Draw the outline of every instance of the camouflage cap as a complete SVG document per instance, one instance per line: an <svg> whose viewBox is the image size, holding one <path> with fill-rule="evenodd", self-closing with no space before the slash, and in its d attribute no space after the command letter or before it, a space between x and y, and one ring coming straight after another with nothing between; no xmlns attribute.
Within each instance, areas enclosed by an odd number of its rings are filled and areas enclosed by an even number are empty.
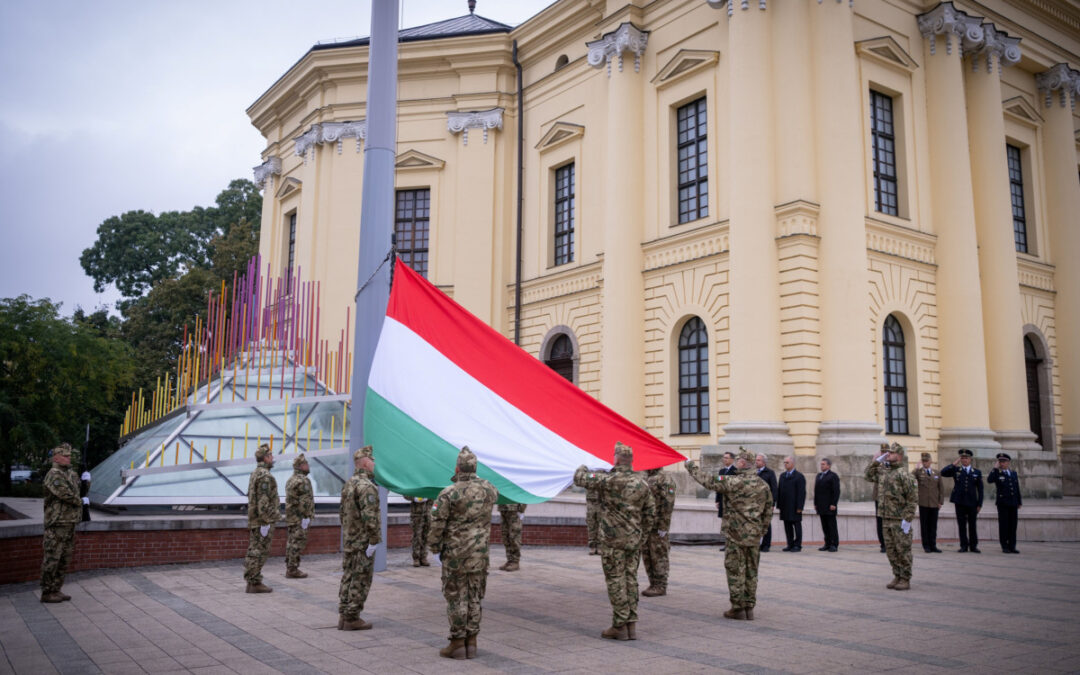
<svg viewBox="0 0 1080 675"><path fill-rule="evenodd" d="M293 469L300 469L302 465L307 463L306 457L304 453L300 453L293 461Z"/></svg>
<svg viewBox="0 0 1080 675"><path fill-rule="evenodd" d="M756 455L750 451L740 448L740 451L737 456L737 459L745 461L749 465L753 465L756 460Z"/></svg>
<svg viewBox="0 0 1080 675"><path fill-rule="evenodd" d="M921 452L921 459L924 461L930 461L932 458L931 454L927 452L923 452L922 454Z"/></svg>
<svg viewBox="0 0 1080 675"><path fill-rule="evenodd" d="M614 450L614 455L615 459L622 457L626 457L633 458L633 452L631 447L620 442L616 442Z"/></svg>
<svg viewBox="0 0 1080 675"><path fill-rule="evenodd" d="M906 455L906 451L904 447L898 443L895 442L890 445L889 452L898 454L904 456Z"/></svg>
<svg viewBox="0 0 1080 675"><path fill-rule="evenodd" d="M373 459L373 447L370 445L365 445L359 449L354 452L353 457L354 461L359 460L363 458L369 458Z"/></svg>
<svg viewBox="0 0 1080 675"><path fill-rule="evenodd" d="M475 473L477 466L477 458L473 452L465 445L459 453L456 465L456 470L460 473Z"/></svg>
<svg viewBox="0 0 1080 675"><path fill-rule="evenodd" d="M51 457L61 456L65 456L70 458L72 454L72 447L67 443L62 443L51 451Z"/></svg>
<svg viewBox="0 0 1080 675"><path fill-rule="evenodd" d="M258 448L255 453L255 457L257 461L262 461L267 455L271 453L270 445L263 443Z"/></svg>

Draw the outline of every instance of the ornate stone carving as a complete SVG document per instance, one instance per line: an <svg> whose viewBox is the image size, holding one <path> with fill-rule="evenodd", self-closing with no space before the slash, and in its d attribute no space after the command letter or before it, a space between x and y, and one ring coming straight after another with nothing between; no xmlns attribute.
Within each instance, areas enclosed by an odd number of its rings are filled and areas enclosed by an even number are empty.
<svg viewBox="0 0 1080 675"><path fill-rule="evenodd" d="M998 66L998 73L1000 74L1004 66L1013 66L1021 60L1020 38L1009 37L1005 32L999 32L992 23L984 23L982 27L984 36L981 45L976 48L971 60L973 72L977 72L980 59L985 55L986 63L986 72L992 75L995 58Z"/></svg>
<svg viewBox="0 0 1080 675"><path fill-rule="evenodd" d="M344 138L356 138L356 152L360 152L367 133L367 124L365 119L357 121L331 122L321 123L320 143L336 143L338 155L342 153L342 144Z"/></svg>
<svg viewBox="0 0 1080 675"><path fill-rule="evenodd" d="M704 226L682 233L665 237L643 244L642 249L644 256L644 270L647 272L725 253L729 250L729 228L726 220L718 224Z"/></svg>
<svg viewBox="0 0 1080 675"><path fill-rule="evenodd" d="M308 151L311 150L312 159L314 156L314 147L319 139L321 128L321 124L315 123L305 132L294 139L295 149L295 154L302 157L306 166L308 159Z"/></svg>
<svg viewBox="0 0 1080 675"><path fill-rule="evenodd" d="M463 144L467 146L468 138L468 129L473 128L482 129L484 143L487 144L489 129L502 129L504 108L497 107L488 110L478 111L447 112L448 122L448 130L454 134L462 132Z"/></svg>
<svg viewBox="0 0 1080 675"><path fill-rule="evenodd" d="M892 256L903 258L930 265L936 265L936 236L878 220L867 218L866 223L866 245L868 250Z"/></svg>
<svg viewBox="0 0 1080 675"><path fill-rule="evenodd" d="M271 189L273 188L275 175L280 175L282 166L281 159L275 156L269 158L261 164L253 168L254 176L254 182L259 189L262 189L269 179Z"/></svg>
<svg viewBox="0 0 1080 675"><path fill-rule="evenodd" d="M1024 258L1018 256L1018 275L1020 285L1039 290L1053 293L1055 290L1053 266L1037 261Z"/></svg>
<svg viewBox="0 0 1080 675"><path fill-rule="evenodd" d="M977 49L984 39L984 33L981 18L968 16L965 12L956 9L952 2L942 2L933 9L918 16L918 27L923 37L930 40L930 55L936 54L936 39L939 34L945 36L946 54L952 54L952 37L957 38L961 57L965 49Z"/></svg>
<svg viewBox="0 0 1080 675"><path fill-rule="evenodd" d="M623 70L623 51L631 51L634 55L635 72L640 72L640 58L646 50L649 32L641 30L629 22L624 22L616 30L602 36L599 40L592 41L585 43L588 50L587 62L591 66L598 68L602 65L606 65L608 77L611 76L611 60L617 57L619 72Z"/></svg>
<svg viewBox="0 0 1080 675"><path fill-rule="evenodd" d="M820 205L808 201L798 200L775 207L777 225L776 238L782 238L797 235L817 236L817 221L820 210Z"/></svg>
<svg viewBox="0 0 1080 675"><path fill-rule="evenodd" d="M1052 104L1052 93L1058 90L1060 105L1064 108L1067 96L1071 107L1075 108L1076 99L1080 94L1080 72L1072 69L1065 63L1059 63L1042 73L1036 74L1036 86L1045 95L1045 105L1048 109Z"/></svg>
<svg viewBox="0 0 1080 675"><path fill-rule="evenodd" d="M583 266L548 274L522 283L522 303L526 305L584 292L593 292L600 288L602 276L601 262L597 261ZM509 293L508 297L513 298L513 286L508 286Z"/></svg>

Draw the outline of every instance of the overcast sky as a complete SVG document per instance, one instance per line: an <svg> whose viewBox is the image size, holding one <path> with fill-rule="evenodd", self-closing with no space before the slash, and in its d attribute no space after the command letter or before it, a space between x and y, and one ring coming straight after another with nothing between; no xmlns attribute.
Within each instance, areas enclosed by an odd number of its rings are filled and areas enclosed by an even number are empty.
<svg viewBox="0 0 1080 675"><path fill-rule="evenodd" d="M317 41L369 35L371 0L309 0L305 2L274 0L0 0L0 267L0 298L26 294L62 302L65 315L79 306L90 310L118 299L114 288L97 295L79 263L80 252L94 243L97 226L108 217L138 208L159 213L209 205L232 178L252 178L251 168L260 162L264 142L244 110ZM401 26L415 26L467 14L467 0L401 0ZM553 0L478 0L476 14L515 26L547 6Z"/></svg>

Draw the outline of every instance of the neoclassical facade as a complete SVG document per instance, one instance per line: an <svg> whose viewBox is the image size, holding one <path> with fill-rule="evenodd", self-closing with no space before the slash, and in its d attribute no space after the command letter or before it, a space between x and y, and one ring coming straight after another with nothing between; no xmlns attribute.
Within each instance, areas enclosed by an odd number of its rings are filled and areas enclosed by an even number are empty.
<svg viewBox="0 0 1080 675"><path fill-rule="evenodd" d="M801 467L813 472L816 457L833 457L849 497L866 496L860 475L869 455L886 439L952 462L958 447L973 448L984 463L1002 449L1019 458L1032 495L1076 494L1080 452L1080 149L1075 104L1080 94L1080 4L1074 0L990 0L942 3L919 0L561 0L513 29L472 14L400 32L395 232L400 255L463 305L596 397L692 458L741 445L774 456L794 453ZM314 47L247 110L268 143L254 175L265 191L261 254L281 273L294 266L320 281L328 307L352 303L358 251L368 45L365 39ZM335 310L324 319L327 335L342 330Z"/></svg>

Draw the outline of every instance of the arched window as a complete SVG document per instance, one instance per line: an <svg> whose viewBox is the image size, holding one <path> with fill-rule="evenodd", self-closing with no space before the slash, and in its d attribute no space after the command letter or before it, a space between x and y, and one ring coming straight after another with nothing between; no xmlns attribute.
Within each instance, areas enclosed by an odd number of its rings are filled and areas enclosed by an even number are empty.
<svg viewBox="0 0 1080 675"><path fill-rule="evenodd" d="M883 332L883 355L886 433L893 434L908 435L908 417L905 342L902 328L894 316L890 315L885 320Z"/></svg>
<svg viewBox="0 0 1080 675"><path fill-rule="evenodd" d="M565 334L560 334L552 342L545 364L557 373L569 381L573 383L573 359L574 355L573 344L570 338Z"/></svg>
<svg viewBox="0 0 1080 675"><path fill-rule="evenodd" d="M679 377L679 434L709 434L708 348L706 327L700 318L694 316L684 326L680 334L678 345Z"/></svg>
<svg viewBox="0 0 1080 675"><path fill-rule="evenodd" d="M1030 337L1024 336L1024 345L1030 429L1036 436L1036 442L1043 446L1041 404L1040 400L1041 392L1039 381L1039 372L1042 361L1038 354Z"/></svg>

